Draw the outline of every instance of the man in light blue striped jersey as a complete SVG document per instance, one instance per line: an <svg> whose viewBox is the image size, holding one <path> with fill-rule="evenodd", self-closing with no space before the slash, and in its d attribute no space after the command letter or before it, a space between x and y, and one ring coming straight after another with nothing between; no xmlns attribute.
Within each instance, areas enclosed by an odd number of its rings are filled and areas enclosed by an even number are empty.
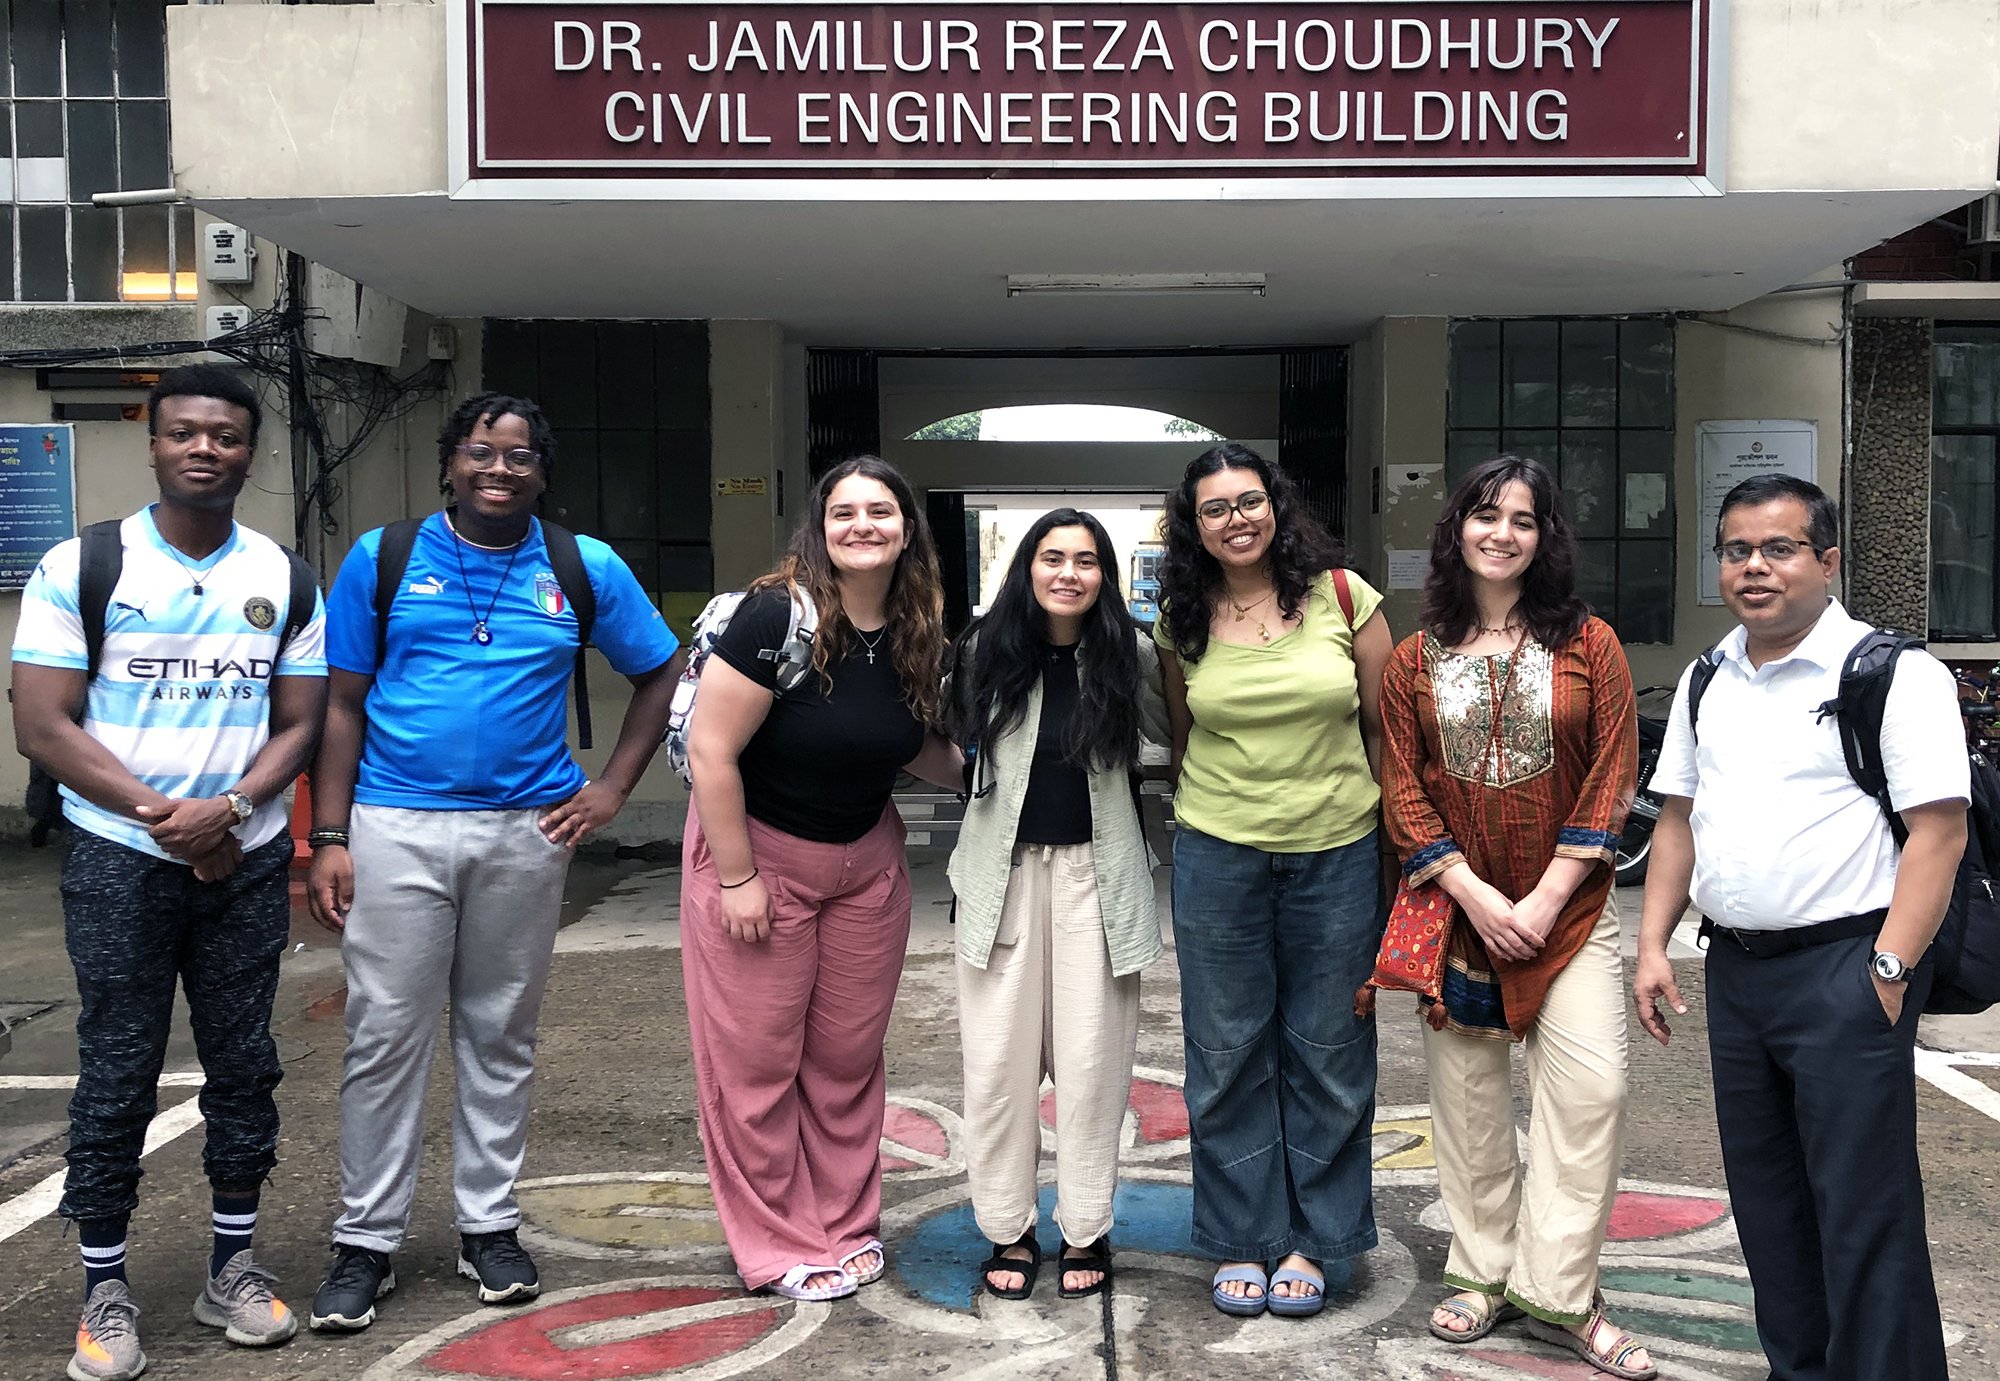
<svg viewBox="0 0 2000 1381"><path fill-rule="evenodd" d="M204 364L165 372L149 398L150 453L159 499L96 537L89 531L50 550L26 585L13 651L17 746L58 781L74 839L61 876L67 941L79 988L79 1079L70 1107L68 1174L59 1213L79 1224L87 1296L68 1375L78 1381L121 1381L145 1370L136 1305L125 1277L125 1242L179 981L206 1078L199 1105L207 1125L204 1166L213 1191L213 1249L193 1317L246 1347L282 1344L298 1326L250 1249L260 1189L273 1167L280 1124L273 1093L282 1076L269 1024L289 924L288 867L293 852L282 794L314 753L326 702L323 604L292 553L234 521L235 502L249 476L262 412L255 392L230 369Z"/></svg>

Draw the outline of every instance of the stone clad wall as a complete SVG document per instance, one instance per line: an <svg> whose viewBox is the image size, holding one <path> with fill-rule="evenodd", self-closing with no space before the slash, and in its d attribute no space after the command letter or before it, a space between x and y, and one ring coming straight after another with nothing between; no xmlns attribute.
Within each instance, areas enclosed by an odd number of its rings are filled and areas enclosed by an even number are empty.
<svg viewBox="0 0 2000 1381"><path fill-rule="evenodd" d="M1921 318L1882 318L1855 322L1852 361L1852 424L1854 441L1845 544L1846 604L1855 618L1923 635L1928 629L1929 515L1932 353L1932 322Z"/></svg>

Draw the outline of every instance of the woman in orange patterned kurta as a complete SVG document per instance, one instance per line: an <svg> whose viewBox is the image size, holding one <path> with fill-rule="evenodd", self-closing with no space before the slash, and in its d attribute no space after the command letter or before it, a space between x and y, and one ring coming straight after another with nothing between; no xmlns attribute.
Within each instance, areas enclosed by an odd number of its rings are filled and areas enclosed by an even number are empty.
<svg viewBox="0 0 2000 1381"><path fill-rule="evenodd" d="M1597 1263L1620 1172L1626 1069L1626 1026L1617 911L1611 901L1613 849L1635 792L1637 752L1634 689L1618 637L1575 596L1576 542L1554 477L1538 462L1502 456L1479 467L1455 488L1434 531L1422 629L1395 649L1383 683L1385 816L1409 885L1437 884L1457 905L1440 1001L1431 1007L1425 1037L1441 1192L1454 1232L1444 1280L1457 1290L1432 1315L1430 1332L1451 1343L1470 1342L1524 1312L1530 1331L1632 1381L1657 1374L1644 1349L1603 1318ZM1530 1155L1525 1175L1517 1155L1508 1058L1513 1041L1524 1044L1532 1106Z"/></svg>

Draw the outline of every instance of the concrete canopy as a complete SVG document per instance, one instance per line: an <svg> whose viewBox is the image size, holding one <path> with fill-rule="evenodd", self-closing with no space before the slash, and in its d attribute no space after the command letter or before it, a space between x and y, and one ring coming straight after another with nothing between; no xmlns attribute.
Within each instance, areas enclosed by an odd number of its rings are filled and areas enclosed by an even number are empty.
<svg viewBox="0 0 2000 1381"><path fill-rule="evenodd" d="M1964 192L1903 190L1637 199L1117 202L458 202L442 195L258 201L199 196L196 204L426 312L447 317L746 318L776 321L807 344L923 348L1169 347L1350 341L1380 316L1578 315L1726 309L1801 278L1965 200ZM1267 296L1171 294L1009 298L1006 276L1027 273L1254 273L1266 276Z"/></svg>

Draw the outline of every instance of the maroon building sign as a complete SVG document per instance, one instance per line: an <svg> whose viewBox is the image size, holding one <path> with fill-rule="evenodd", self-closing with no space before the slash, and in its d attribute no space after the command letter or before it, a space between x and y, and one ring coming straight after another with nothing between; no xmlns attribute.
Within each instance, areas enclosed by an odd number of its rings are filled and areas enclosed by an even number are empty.
<svg viewBox="0 0 2000 1381"><path fill-rule="evenodd" d="M463 0L453 60L463 62L464 175L475 180L722 177L1217 177L1615 175L1705 175L1708 161L1707 93L1711 0L1554 0L1540 5L1454 0L1361 0L1357 3L1012 3L695 3L685 0Z"/></svg>

